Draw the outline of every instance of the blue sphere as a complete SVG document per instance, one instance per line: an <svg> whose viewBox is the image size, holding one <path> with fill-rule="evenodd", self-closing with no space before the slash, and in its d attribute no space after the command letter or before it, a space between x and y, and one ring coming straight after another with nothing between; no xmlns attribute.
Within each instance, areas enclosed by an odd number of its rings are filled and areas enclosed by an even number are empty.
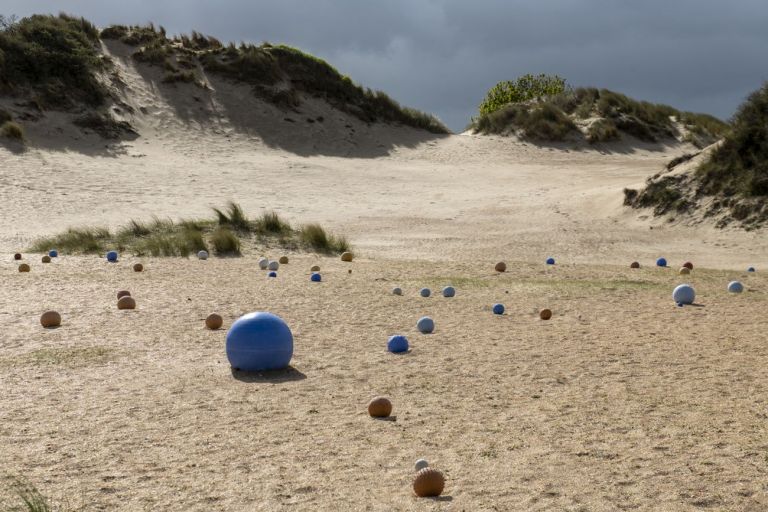
<svg viewBox="0 0 768 512"><path fill-rule="evenodd" d="M312 273L311 278L310 278L312 282L320 282L322 278L321 279L321 274L317 273Z"/></svg>
<svg viewBox="0 0 768 512"><path fill-rule="evenodd" d="M656 265L660 267L666 267L667 265L667 261L665 258L661 257L656 260Z"/></svg>
<svg viewBox="0 0 768 512"><path fill-rule="evenodd" d="M420 291L420 295L423 297L429 297L431 294L431 292L429 288L422 288Z"/></svg>
<svg viewBox="0 0 768 512"><path fill-rule="evenodd" d="M57 250L53 249L49 251L48 256L52 258L56 258L58 255L58 254Z"/></svg>
<svg viewBox="0 0 768 512"><path fill-rule="evenodd" d="M233 323L226 336L226 351L228 359L232 368L244 371L262 371L287 368L293 353L293 336L288 326L279 316L266 312L253 312L242 316Z"/></svg>
<svg viewBox="0 0 768 512"><path fill-rule="evenodd" d="M442 291L443 296L448 298L456 296L455 295L455 289L451 286L446 286Z"/></svg>
<svg viewBox="0 0 768 512"><path fill-rule="evenodd" d="M117 262L118 258L118 253L115 251L111 251L107 252L106 257L107 261L112 262Z"/></svg>
<svg viewBox="0 0 768 512"><path fill-rule="evenodd" d="M277 276L277 272L273 271L271 271L268 273L268 277L271 278L276 278Z"/></svg>
<svg viewBox="0 0 768 512"><path fill-rule="evenodd" d="M494 304L492 309L494 314L498 315L502 315L504 313L505 309L504 305L499 303L495 304Z"/></svg>
<svg viewBox="0 0 768 512"><path fill-rule="evenodd" d="M387 346L388 351L395 353L402 353L407 351L409 347L408 341L406 337L401 335L394 335L389 338Z"/></svg>
<svg viewBox="0 0 768 512"><path fill-rule="evenodd" d="M394 289L393 287L392 293L395 295L402 295L402 289L399 287L395 287Z"/></svg>
<svg viewBox="0 0 768 512"><path fill-rule="evenodd" d="M554 265L555 263L555 259L551 257L549 257L548 259L547 257L546 264L549 265Z"/></svg>
<svg viewBox="0 0 768 512"><path fill-rule="evenodd" d="M687 305L693 304L695 297L695 291L693 287L687 284L681 284L674 289L672 296L675 302Z"/></svg>
<svg viewBox="0 0 768 512"><path fill-rule="evenodd" d="M421 333L425 334L429 334L433 332L435 327L434 321L429 317L426 316L419 319L417 323L417 328Z"/></svg>
<svg viewBox="0 0 768 512"><path fill-rule="evenodd" d="M734 293L742 293L743 291L743 284L738 281L733 281L729 283L727 288L729 292Z"/></svg>
<svg viewBox="0 0 768 512"><path fill-rule="evenodd" d="M747 272L756 272L755 267L748 267L747 270Z"/></svg>

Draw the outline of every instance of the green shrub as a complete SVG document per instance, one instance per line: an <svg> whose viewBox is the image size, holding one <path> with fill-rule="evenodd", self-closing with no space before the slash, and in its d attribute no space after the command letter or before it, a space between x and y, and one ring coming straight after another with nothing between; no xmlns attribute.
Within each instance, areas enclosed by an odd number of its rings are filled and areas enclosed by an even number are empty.
<svg viewBox="0 0 768 512"><path fill-rule="evenodd" d="M210 241L215 253L220 256L239 256L241 253L241 248L240 241L236 234L231 231L228 227L220 226L211 233Z"/></svg>
<svg viewBox="0 0 768 512"><path fill-rule="evenodd" d="M487 92L479 107L479 112L481 116L495 112L510 104L521 103L541 99L563 93L566 86L566 80L556 75L549 75L541 74L537 76L528 74L511 81L503 81L498 83Z"/></svg>
<svg viewBox="0 0 768 512"><path fill-rule="evenodd" d="M186 83L196 83L197 77L195 73L191 71L178 71L174 72L170 72L165 74L162 80L163 83L175 83L179 82Z"/></svg>
<svg viewBox="0 0 768 512"><path fill-rule="evenodd" d="M544 102L543 104L529 112L523 123L523 134L526 138L539 141L564 141L571 135L578 132L578 129L571 119L555 106Z"/></svg>
<svg viewBox="0 0 768 512"><path fill-rule="evenodd" d="M92 254L104 252L107 242L111 240L111 233L107 228L97 227L90 228L70 228L63 233L52 237L45 237L37 240L30 249L31 252L45 253L54 248L63 253L79 253Z"/></svg>
<svg viewBox="0 0 768 512"><path fill-rule="evenodd" d="M620 133L614 122L609 119L598 119L589 126L588 130L587 139L590 144L595 144L595 143L612 141L620 139Z"/></svg>
<svg viewBox="0 0 768 512"><path fill-rule="evenodd" d="M113 25L103 29L100 34L101 39L114 40L120 40L124 38L128 35L129 30L127 26L121 25Z"/></svg>
<svg viewBox="0 0 768 512"><path fill-rule="evenodd" d="M291 233L292 229L289 223L281 218L275 211L269 211L263 213L255 222L256 230L263 233L278 234L286 234Z"/></svg>
<svg viewBox="0 0 768 512"><path fill-rule="evenodd" d="M29 512L51 512L52 508L47 498L31 483L25 479L19 477L11 478L11 490L16 496L20 502L20 506L6 509L10 511Z"/></svg>
<svg viewBox="0 0 768 512"><path fill-rule="evenodd" d="M217 217L217 221L220 226L226 226L245 232L251 231L252 227L244 212L239 204L230 201L227 206L227 211L225 212L217 208L212 208Z"/></svg>
<svg viewBox="0 0 768 512"><path fill-rule="evenodd" d="M11 121L7 121L0 125L0 136L11 139L22 141L26 138L22 127L18 123Z"/></svg>
<svg viewBox="0 0 768 512"><path fill-rule="evenodd" d="M163 41L158 41L141 48L141 49L132 54L132 58L143 63L155 65L164 65L168 63L168 59L173 55L171 48Z"/></svg>
<svg viewBox="0 0 768 512"><path fill-rule="evenodd" d="M321 225L314 223L301 226L300 235L300 239L305 245L318 252L325 253L340 253L349 250L349 244L345 237L338 237L327 233Z"/></svg>
<svg viewBox="0 0 768 512"><path fill-rule="evenodd" d="M207 250L207 246L200 231L186 229L178 232L160 232L152 234L142 239L134 248L139 255L150 254L153 256L178 256L187 257L190 253L197 252L201 250Z"/></svg>

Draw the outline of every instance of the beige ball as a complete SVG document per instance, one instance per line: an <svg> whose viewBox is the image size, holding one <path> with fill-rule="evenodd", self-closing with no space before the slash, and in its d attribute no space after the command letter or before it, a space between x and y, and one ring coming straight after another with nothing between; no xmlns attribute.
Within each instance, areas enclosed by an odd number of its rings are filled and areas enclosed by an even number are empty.
<svg viewBox="0 0 768 512"><path fill-rule="evenodd" d="M281 256L278 261L279 261L280 264L288 264L289 260L290 259L286 256Z"/></svg>
<svg viewBox="0 0 768 512"><path fill-rule="evenodd" d="M223 318L219 315L215 313L212 313L206 318L205 323L206 327L211 330L217 330L222 326L223 322Z"/></svg>
<svg viewBox="0 0 768 512"><path fill-rule="evenodd" d="M134 272L142 272L144 269L143 265L141 263L137 263L133 265L133 268Z"/></svg>
<svg viewBox="0 0 768 512"><path fill-rule="evenodd" d="M61 326L61 316L58 312L54 311L47 311L41 315L40 320L41 325L45 328L56 327Z"/></svg>
<svg viewBox="0 0 768 512"><path fill-rule="evenodd" d="M539 314L541 320L549 320L552 316L552 311L549 309L542 309Z"/></svg>
<svg viewBox="0 0 768 512"><path fill-rule="evenodd" d="M686 267L681 267L679 271L679 274L683 275L687 275L691 273L691 272L690 268Z"/></svg>
<svg viewBox="0 0 768 512"><path fill-rule="evenodd" d="M354 256L353 255L351 252L343 252L341 256L341 261L348 262L354 261L353 260Z"/></svg>
<svg viewBox="0 0 768 512"><path fill-rule="evenodd" d="M320 271L320 266L318 265L313 265L310 270L313 272L317 272Z"/></svg>
<svg viewBox="0 0 768 512"><path fill-rule="evenodd" d="M50 263L51 261L51 257L47 255L44 255L42 258L42 263Z"/></svg>
<svg viewBox="0 0 768 512"><path fill-rule="evenodd" d="M18 268L19 272L30 272L31 268L30 267L27 263L21 263Z"/></svg>
<svg viewBox="0 0 768 512"><path fill-rule="evenodd" d="M368 412L371 417L380 418L389 417L392 411L392 404L388 398L382 397L375 397L369 402L368 407Z"/></svg>
<svg viewBox="0 0 768 512"><path fill-rule="evenodd" d="M505 262L498 262L495 266L495 270L498 272L505 272L507 268L507 266Z"/></svg>
<svg viewBox="0 0 768 512"><path fill-rule="evenodd" d="M136 303L134 299L129 295L127 295L120 298L117 303L118 310L132 310L136 308Z"/></svg>
<svg viewBox="0 0 768 512"><path fill-rule="evenodd" d="M439 471L429 467L419 470L416 474L413 481L413 489L415 494L420 497L436 497L441 495L444 489L445 483L444 475Z"/></svg>

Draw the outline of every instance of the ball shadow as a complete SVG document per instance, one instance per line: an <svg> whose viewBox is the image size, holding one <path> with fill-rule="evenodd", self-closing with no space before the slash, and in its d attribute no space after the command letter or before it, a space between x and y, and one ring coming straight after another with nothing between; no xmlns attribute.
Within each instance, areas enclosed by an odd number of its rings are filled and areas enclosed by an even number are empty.
<svg viewBox="0 0 768 512"><path fill-rule="evenodd" d="M247 383L280 383L303 380L307 378L306 375L292 366L290 366L284 369L256 372L245 371L234 368L230 368L232 375L236 380Z"/></svg>

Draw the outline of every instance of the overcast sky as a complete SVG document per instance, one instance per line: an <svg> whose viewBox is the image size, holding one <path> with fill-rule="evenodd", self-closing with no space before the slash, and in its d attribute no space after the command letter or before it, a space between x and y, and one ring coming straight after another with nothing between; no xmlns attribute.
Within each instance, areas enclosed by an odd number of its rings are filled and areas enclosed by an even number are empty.
<svg viewBox="0 0 768 512"><path fill-rule="evenodd" d="M614 89L634 97L728 118L745 96L768 78L768 3L764 0L527 0L268 0L79 0L1 0L0 13L20 15L63 11L86 17L98 25L153 23L164 26L170 35L195 29L225 41L271 42L291 44L323 58L362 85L383 90L402 103L437 115L454 130L462 130L474 113L486 90L500 80L511 79L526 73L553 73L565 77L571 85L590 85Z"/></svg>

